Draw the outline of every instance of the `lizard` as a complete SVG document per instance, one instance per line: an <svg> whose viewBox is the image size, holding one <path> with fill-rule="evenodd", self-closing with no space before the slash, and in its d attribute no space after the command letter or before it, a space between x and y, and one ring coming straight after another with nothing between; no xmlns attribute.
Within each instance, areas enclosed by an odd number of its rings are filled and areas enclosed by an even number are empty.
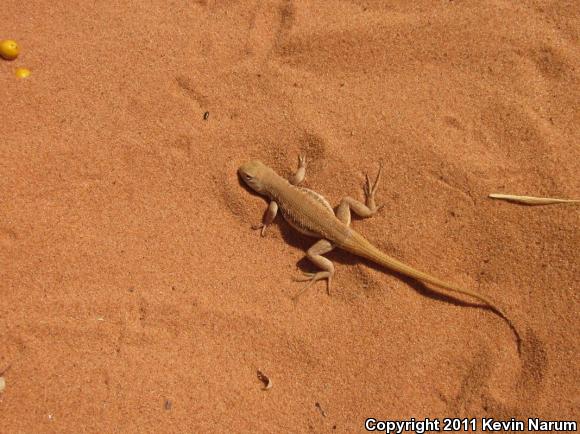
<svg viewBox="0 0 580 434"><path fill-rule="evenodd" d="M241 165L238 170L239 177L255 192L270 200L262 223L252 227L259 230L263 237L269 225L273 222L279 211L290 226L302 234L319 239L306 251L306 257L321 270L313 273L304 273L304 277L296 279L309 282L295 297L296 298L310 287L315 281L326 280L327 293L330 294L331 285L335 272L333 263L324 256L335 248L339 248L403 275L423 282L452 293L470 297L476 299L505 320L515 334L518 351L520 350L521 338L515 326L506 313L487 297L443 280L416 269L384 253L351 227L351 211L362 218L368 218L376 214L382 207L376 204L375 197L381 177L382 165L373 183L367 174L363 188L365 195L365 204L348 196L342 199L335 212L328 200L320 194L310 189L300 186L306 175L307 159L302 154L298 159L298 169L288 180L277 174L274 170L257 160L253 160Z"/></svg>

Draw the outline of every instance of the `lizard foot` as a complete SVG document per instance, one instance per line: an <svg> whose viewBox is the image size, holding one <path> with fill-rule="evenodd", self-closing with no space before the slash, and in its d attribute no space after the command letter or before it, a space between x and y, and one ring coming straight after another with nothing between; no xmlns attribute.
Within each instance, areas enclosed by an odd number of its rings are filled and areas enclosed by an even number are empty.
<svg viewBox="0 0 580 434"><path fill-rule="evenodd" d="M306 155L302 154L298 156L299 164L299 168L306 168L307 166L307 160Z"/></svg>
<svg viewBox="0 0 580 434"><path fill-rule="evenodd" d="M251 228L253 230L260 230L260 234L263 238L264 237L268 226L263 223L259 223L261 224L252 225Z"/></svg>
<svg viewBox="0 0 580 434"><path fill-rule="evenodd" d="M304 277L295 278L296 281L308 281L308 284L299 292L292 298L295 301L307 290L313 285L316 281L326 279L327 281L327 292L329 296L330 294L331 283L332 277L332 273L325 271L322 271L314 273L304 273Z"/></svg>
<svg viewBox="0 0 580 434"><path fill-rule="evenodd" d="M382 170L382 163L379 167L379 171L373 184L370 179L368 174L365 174L366 180L365 184L363 185L363 189L365 194L367 206L368 204L370 209L375 212L381 209L385 205L376 206L374 201L376 192L378 190L378 186L381 178Z"/></svg>

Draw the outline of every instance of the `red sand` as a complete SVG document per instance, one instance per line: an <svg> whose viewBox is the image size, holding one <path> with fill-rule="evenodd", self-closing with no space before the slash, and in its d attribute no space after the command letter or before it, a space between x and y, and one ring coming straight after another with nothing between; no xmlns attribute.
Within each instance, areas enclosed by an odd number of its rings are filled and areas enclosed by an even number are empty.
<svg viewBox="0 0 580 434"><path fill-rule="evenodd" d="M580 13L577 1L325 1L323 6L301 1L26 2L7 0L0 11L1 37L17 39L23 50L16 62L0 61L0 99L3 108L0 158L0 373L5 369L6 389L0 393L1 432L362 432L365 418L475 417L572 419L578 416L579 342L579 206L527 207L486 199L491 192L578 198L580 190L579 41ZM240 186L235 169L250 158L259 158L286 175L294 169L300 151L311 159L306 185L326 195L335 205L344 194L362 198L363 173L382 161L386 175L377 199L387 206L374 218L353 225L388 253L420 269L485 294L507 310L526 337L521 358L507 324L489 311L432 297L423 288L340 251L329 255L338 265L331 297L320 283L294 304L290 299L302 286L291 280L310 241L279 222L263 239L249 227L260 221L266 203ZM265 393L255 375L258 368L272 379L273 388ZM30 78L18 81L12 73L18 65L32 69Z"/></svg>

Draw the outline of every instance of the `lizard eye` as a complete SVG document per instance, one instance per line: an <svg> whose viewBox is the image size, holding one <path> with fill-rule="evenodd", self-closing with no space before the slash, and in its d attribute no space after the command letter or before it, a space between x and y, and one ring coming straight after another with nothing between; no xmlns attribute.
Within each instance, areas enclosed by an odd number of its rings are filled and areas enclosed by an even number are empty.
<svg viewBox="0 0 580 434"><path fill-rule="evenodd" d="M248 174L246 174L244 175L246 180L251 180L252 178L253 177Z"/></svg>

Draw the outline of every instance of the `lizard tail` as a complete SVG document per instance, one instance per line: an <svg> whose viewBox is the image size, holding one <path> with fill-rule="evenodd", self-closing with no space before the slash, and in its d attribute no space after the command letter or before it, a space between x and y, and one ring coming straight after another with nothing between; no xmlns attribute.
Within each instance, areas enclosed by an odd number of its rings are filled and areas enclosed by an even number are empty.
<svg viewBox="0 0 580 434"><path fill-rule="evenodd" d="M418 270L389 256L373 245L361 235L352 230L352 236L344 242L339 244L341 248L357 255L365 258L386 268L394 271L406 276L435 286L441 289L444 289L443 293L448 292L471 297L481 302L488 308L505 320L515 335L519 353L521 346L521 336L513 323L504 311L488 298L482 295L454 284L446 282L428 274Z"/></svg>

